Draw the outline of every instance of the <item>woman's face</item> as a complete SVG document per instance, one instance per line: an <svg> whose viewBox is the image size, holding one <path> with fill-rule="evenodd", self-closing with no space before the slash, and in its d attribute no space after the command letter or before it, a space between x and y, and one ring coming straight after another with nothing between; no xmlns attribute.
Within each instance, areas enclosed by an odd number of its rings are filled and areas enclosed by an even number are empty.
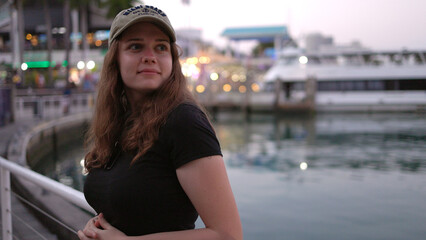
<svg viewBox="0 0 426 240"><path fill-rule="evenodd" d="M155 25L150 23L137 23L124 31L119 41L118 52L118 60L120 73L125 87L127 96L131 102L140 99L145 94L156 90L170 77L172 70L172 61L170 38Z"/></svg>

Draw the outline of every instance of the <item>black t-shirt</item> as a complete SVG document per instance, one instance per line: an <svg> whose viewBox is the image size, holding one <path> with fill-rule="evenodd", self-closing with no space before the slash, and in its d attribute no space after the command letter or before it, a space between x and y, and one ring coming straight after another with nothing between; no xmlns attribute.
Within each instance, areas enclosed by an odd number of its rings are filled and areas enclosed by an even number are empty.
<svg viewBox="0 0 426 240"><path fill-rule="evenodd" d="M160 128L158 140L154 144L151 149L130 167L130 163L134 155L122 152L110 169L99 168L91 170L86 179L84 193L89 204L99 213L103 213L107 221L127 235L132 236L144 235L152 233L193 229L198 214L182 188L177 178L176 169L188 162L204 157L216 155L221 155L220 145L212 128L204 113L196 106L189 104L181 104L170 113L165 124Z"/></svg>

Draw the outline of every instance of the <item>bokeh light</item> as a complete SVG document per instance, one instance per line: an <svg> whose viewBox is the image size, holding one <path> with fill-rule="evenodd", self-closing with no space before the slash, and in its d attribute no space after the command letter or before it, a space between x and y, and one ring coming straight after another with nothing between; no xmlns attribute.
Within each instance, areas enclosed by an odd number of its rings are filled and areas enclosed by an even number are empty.
<svg viewBox="0 0 426 240"><path fill-rule="evenodd" d="M89 60L91 61L88 61L86 67L87 65L87 69L91 70L95 68L95 62L93 60Z"/></svg>
<svg viewBox="0 0 426 240"><path fill-rule="evenodd" d="M198 60L200 64L206 64L210 63L210 58L205 56L203 56L198 59Z"/></svg>
<svg viewBox="0 0 426 240"><path fill-rule="evenodd" d="M308 58L306 56L303 56L299 57L299 62L302 64L307 64L308 62Z"/></svg>
<svg viewBox="0 0 426 240"><path fill-rule="evenodd" d="M210 74L210 78L213 82L214 81L218 80L219 76L217 73L214 72Z"/></svg>
<svg viewBox="0 0 426 240"><path fill-rule="evenodd" d="M253 92L259 92L260 91L260 87L257 83L253 83L252 85L251 83L251 88Z"/></svg>
<svg viewBox="0 0 426 240"><path fill-rule="evenodd" d="M306 170L308 168L308 164L306 162L302 162L301 164L300 162L300 169L302 170Z"/></svg>
<svg viewBox="0 0 426 240"><path fill-rule="evenodd" d="M77 64L77 68L80 70L84 69L85 65L84 61L79 61Z"/></svg>
<svg viewBox="0 0 426 240"><path fill-rule="evenodd" d="M232 90L232 86L229 84L224 84L223 87L223 91L228 92L230 92Z"/></svg>
<svg viewBox="0 0 426 240"><path fill-rule="evenodd" d="M26 63L22 63L21 65L21 69L24 71L26 71L28 68L28 64Z"/></svg>
<svg viewBox="0 0 426 240"><path fill-rule="evenodd" d="M233 80L231 81L238 82L239 78L239 75L237 74L233 74L231 78Z"/></svg>
<svg viewBox="0 0 426 240"><path fill-rule="evenodd" d="M203 93L205 91L205 87L202 85L197 85L196 87L196 91L199 93Z"/></svg>

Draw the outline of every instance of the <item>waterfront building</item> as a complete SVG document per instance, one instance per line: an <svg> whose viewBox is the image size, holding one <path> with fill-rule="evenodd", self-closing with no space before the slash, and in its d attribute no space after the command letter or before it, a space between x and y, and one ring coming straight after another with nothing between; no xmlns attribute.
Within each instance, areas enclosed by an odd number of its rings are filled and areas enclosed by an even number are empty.
<svg viewBox="0 0 426 240"><path fill-rule="evenodd" d="M23 83L17 86L38 87L37 79L46 73L48 66L53 67L55 81L48 81L47 86L64 88L66 84L65 74L67 64L69 68L69 80L78 85L83 83L86 73L96 72L102 67L103 59L108 47L109 28L113 19L107 17L107 9L101 8L91 1L86 7L82 6L78 8L73 7L67 8L63 1L48 1L48 10L51 22L52 48L50 62L48 54L48 36L44 5L39 1L27 1L23 3L23 28L18 33L16 24L17 14L16 6L5 0L0 0L0 64L4 72L23 71L20 75ZM182 57L197 56L199 51L203 51L208 47L201 38L202 31L198 29L186 28L188 29L176 29L178 37L178 44L183 47ZM15 41L16 35L22 40L23 52L15 51L21 48L19 41ZM66 20L64 16L68 16L70 20L68 30ZM70 48L68 61L66 61L67 47ZM67 31L70 41L67 46Z"/></svg>
<svg viewBox="0 0 426 240"><path fill-rule="evenodd" d="M70 64L76 66L77 62L83 58L82 54L79 50L83 48L84 43L88 44L89 57L97 57L107 46L108 30L112 20L105 17L107 11L98 7L94 4L90 4L85 8L76 9L72 8L67 11L62 1L48 1L51 24L51 30L53 42L53 59L57 64L61 64L64 60L65 40L66 32L69 32L71 40L71 57ZM47 31L43 4L37 1L28 1L23 4L23 14L22 14L24 26L22 32L24 39L24 62L46 60L47 40ZM0 62L11 63L13 56L13 29L14 25L13 6L7 1L0 1L2 12L6 12L10 9L11 14L5 14L7 19L0 27L0 51L1 53ZM65 16L68 14L70 18L70 29L66 29ZM82 36L82 29L86 27L86 36Z"/></svg>

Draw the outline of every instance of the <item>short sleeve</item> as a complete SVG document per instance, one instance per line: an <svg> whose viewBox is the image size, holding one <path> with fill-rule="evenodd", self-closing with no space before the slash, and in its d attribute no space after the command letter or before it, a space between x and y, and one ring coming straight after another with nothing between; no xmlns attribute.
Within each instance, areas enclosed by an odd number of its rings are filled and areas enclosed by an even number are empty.
<svg viewBox="0 0 426 240"><path fill-rule="evenodd" d="M185 164L191 161L201 158L216 155L222 155L219 142L211 125L204 112L200 110L197 106L189 104L181 104L171 112L163 129L163 133L170 150L170 157L173 165L176 169Z"/></svg>

